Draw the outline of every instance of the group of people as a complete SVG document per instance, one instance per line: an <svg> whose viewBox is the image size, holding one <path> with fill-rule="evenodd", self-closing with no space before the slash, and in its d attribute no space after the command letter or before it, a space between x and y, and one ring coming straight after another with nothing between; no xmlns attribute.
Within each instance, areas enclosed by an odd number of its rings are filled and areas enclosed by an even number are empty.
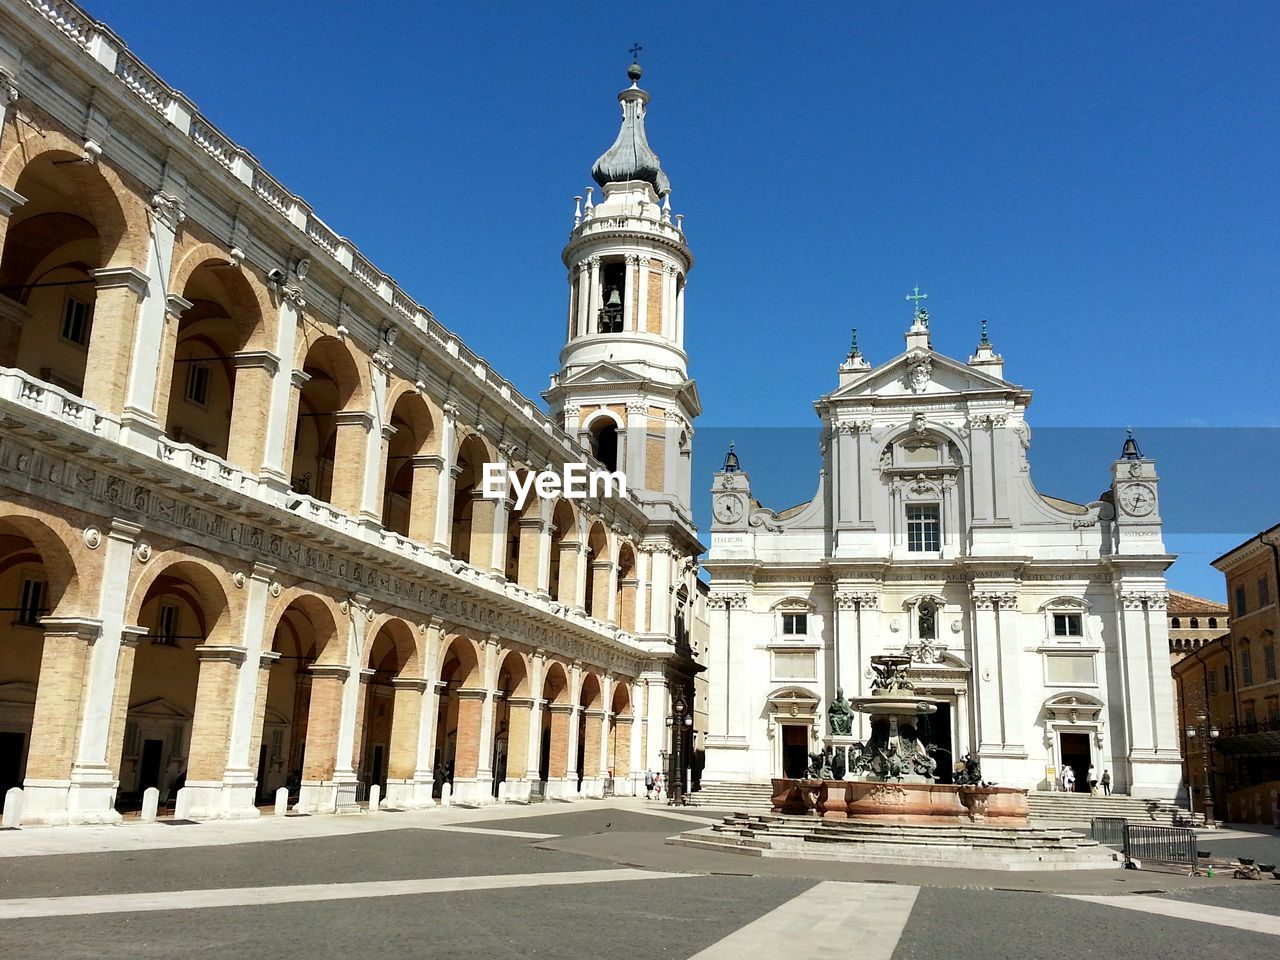
<svg viewBox="0 0 1280 960"><path fill-rule="evenodd" d="M1086 776L1086 781L1090 795L1100 795L1110 796L1112 778L1109 770L1105 768L1100 779L1095 767L1090 764ZM1075 792L1077 780L1074 769L1069 765L1064 765L1060 775L1060 785L1064 792Z"/></svg>
<svg viewBox="0 0 1280 960"><path fill-rule="evenodd" d="M664 786L662 774L651 770L647 770L644 777L645 789L645 800L654 799L661 800Z"/></svg>

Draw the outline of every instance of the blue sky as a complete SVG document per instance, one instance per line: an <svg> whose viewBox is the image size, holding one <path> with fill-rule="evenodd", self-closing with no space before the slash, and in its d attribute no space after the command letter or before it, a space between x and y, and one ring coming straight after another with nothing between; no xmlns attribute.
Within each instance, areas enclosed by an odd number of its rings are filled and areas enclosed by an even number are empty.
<svg viewBox="0 0 1280 960"><path fill-rule="evenodd" d="M749 466L777 460L758 428L813 427L812 399L832 388L853 325L872 363L899 353L910 310L902 298L916 283L929 293L936 349L967 358L985 316L1011 379L1034 389L1032 475L1045 493L1090 500L1102 489L1126 424L1138 427L1166 480L1168 543L1185 554L1170 574L1174 586L1218 597L1222 578L1204 562L1279 516L1271 477L1280 465L1276 431L1241 431L1222 441L1211 428L1280 428L1275 374L1280 280L1280 179L1275 174L1280 78L1272 43L1280 31L1278 3L933 3L793 5L692 3L601 4L203 3L169 0L160 16L154 3L88 3L161 74L530 396L546 387L562 338L566 282L559 256L593 161L613 140L629 45L638 40L651 102L649 128L697 259L687 295L687 346L703 400L694 495L705 527L705 480L732 434ZM792 440L796 458L762 476L772 506L807 499L814 487L816 443ZM1045 428L1110 428L1085 444L1040 444ZM1241 455L1223 472L1222 445Z"/></svg>

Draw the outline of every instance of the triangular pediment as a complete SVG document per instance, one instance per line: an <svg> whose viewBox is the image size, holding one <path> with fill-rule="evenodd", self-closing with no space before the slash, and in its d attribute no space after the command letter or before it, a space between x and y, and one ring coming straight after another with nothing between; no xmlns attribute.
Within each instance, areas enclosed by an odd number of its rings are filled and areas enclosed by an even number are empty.
<svg viewBox="0 0 1280 960"><path fill-rule="evenodd" d="M572 385L578 386L596 384L624 384L628 385L645 383L644 378L638 376L620 365L607 361L600 361L573 374L561 380L561 384L565 386Z"/></svg>
<svg viewBox="0 0 1280 960"><path fill-rule="evenodd" d="M829 394L826 399L830 401L875 397L880 398L938 397L979 392L998 392L1021 391L1020 387L967 364L933 351L913 350L870 370Z"/></svg>
<svg viewBox="0 0 1280 960"><path fill-rule="evenodd" d="M191 719L192 714L174 705L162 697L156 697L131 705L128 711L131 717L141 716L165 719Z"/></svg>

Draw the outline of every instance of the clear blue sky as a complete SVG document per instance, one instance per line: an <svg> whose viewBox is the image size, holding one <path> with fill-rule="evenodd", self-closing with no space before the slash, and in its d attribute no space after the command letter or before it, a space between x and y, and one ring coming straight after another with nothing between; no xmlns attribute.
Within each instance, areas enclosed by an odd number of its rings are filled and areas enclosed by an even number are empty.
<svg viewBox="0 0 1280 960"><path fill-rule="evenodd" d="M812 399L831 388L853 324L873 363L898 353L909 314L903 295L917 282L928 292L937 349L966 358L986 317L1009 378L1034 389L1033 427L1278 427L1276 290L1280 288L1280 180L1277 176L1280 3L1153 3L644 4L202 3L173 0L165 4L89 2L159 74L189 95L204 112L530 396L546 387L562 338L566 283L559 256L593 161L613 140L629 44L642 43L652 143L662 158L697 261L689 279L687 345L704 404L694 496L705 525L706 476L732 433L750 467L768 445L751 441L754 428L813 426ZM1230 435L1248 465L1224 477L1211 430L1149 434L1164 477L1219 501L1211 518L1200 517L1201 495L1165 499L1170 546L1185 554L1171 574L1172 585L1217 597L1224 587L1204 561L1280 516L1274 485L1256 481L1280 468L1276 431ZM1086 462L1033 445L1033 477L1046 493L1091 500L1103 487L1122 434L1097 434ZM817 444L802 440L793 470L770 470L768 500L781 508L813 492Z"/></svg>

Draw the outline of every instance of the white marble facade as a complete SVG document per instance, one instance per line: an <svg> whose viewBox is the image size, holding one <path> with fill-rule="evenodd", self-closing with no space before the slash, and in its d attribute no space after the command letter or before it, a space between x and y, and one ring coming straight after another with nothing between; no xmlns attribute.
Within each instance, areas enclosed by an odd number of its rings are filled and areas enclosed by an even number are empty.
<svg viewBox="0 0 1280 960"><path fill-rule="evenodd" d="M1031 484L1029 391L1004 379L1003 362L985 336L967 363L934 352L925 311L918 311L906 336L906 352L874 368L854 348L839 369L838 386L815 404L822 424L823 468L813 500L779 513L761 506L750 494L750 449L733 452L713 481L712 547L705 564L712 582L705 781L761 781L795 772L804 754L828 740L827 708L840 687L849 698L870 694L870 655L910 652L916 688L945 702L928 737L953 756L939 758L943 770L972 750L988 780L1042 790L1067 762L1083 781L1089 762L1112 773L1115 793L1174 798L1181 776L1167 648L1165 571L1173 559L1163 547L1155 465L1127 440L1100 499L1085 506L1043 495ZM855 721L855 737L869 733Z"/></svg>

